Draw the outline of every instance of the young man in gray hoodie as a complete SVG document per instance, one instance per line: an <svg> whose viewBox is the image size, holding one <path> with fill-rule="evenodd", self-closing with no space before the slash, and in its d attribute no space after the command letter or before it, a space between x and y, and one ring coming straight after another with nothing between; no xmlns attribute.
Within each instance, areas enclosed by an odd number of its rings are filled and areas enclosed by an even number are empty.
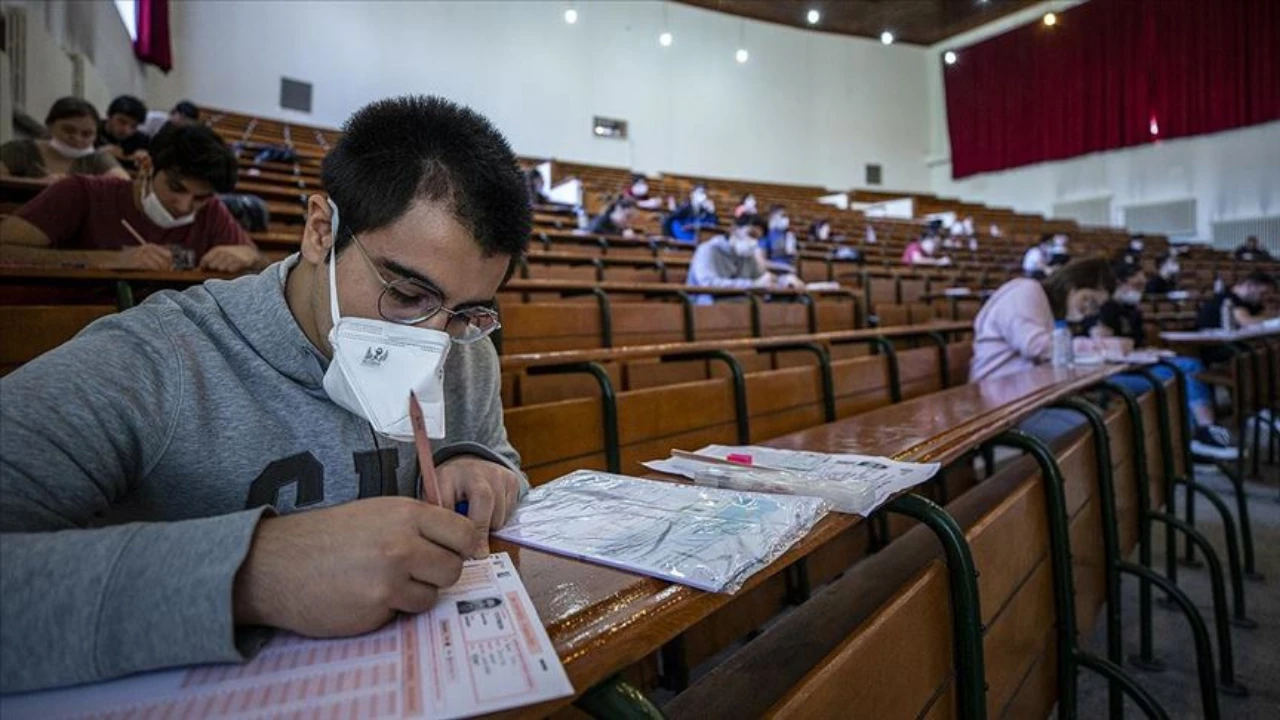
<svg viewBox="0 0 1280 720"><path fill-rule="evenodd" d="M323 167L324 195L311 196L299 253L253 276L154 295L135 309L106 318L0 381L0 692L16 692L92 681L161 667L245 660L276 627L315 637L372 631L399 612L424 612L459 576L463 560L488 554L488 531L505 523L526 484L503 426L497 353L486 335L497 327L493 298L527 245L531 222L524 185L509 145L487 119L439 98L407 97L377 102L355 113ZM415 448L403 430L410 388L418 392L432 436L443 507L416 500L419 479Z"/></svg>

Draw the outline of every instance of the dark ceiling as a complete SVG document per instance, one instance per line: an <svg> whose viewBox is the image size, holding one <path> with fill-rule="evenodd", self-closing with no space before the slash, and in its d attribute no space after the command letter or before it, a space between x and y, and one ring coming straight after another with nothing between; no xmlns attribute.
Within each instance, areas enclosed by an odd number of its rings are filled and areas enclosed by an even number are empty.
<svg viewBox="0 0 1280 720"><path fill-rule="evenodd" d="M682 3L754 19L768 21L812 30L875 38L887 29L894 34L897 42L921 45L931 45L977 27L1034 4L1038 0L676 0ZM806 16L809 9L817 9L821 14L820 23L811 26L807 23Z"/></svg>

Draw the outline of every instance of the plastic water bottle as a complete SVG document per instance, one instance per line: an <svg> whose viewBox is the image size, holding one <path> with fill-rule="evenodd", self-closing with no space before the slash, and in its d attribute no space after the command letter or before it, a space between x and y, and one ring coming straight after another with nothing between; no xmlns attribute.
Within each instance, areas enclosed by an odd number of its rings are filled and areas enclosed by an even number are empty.
<svg viewBox="0 0 1280 720"><path fill-rule="evenodd" d="M1235 330L1235 319L1233 311L1233 305L1229 297L1224 297L1221 304L1220 315L1220 328L1225 332L1231 332Z"/></svg>
<svg viewBox="0 0 1280 720"><path fill-rule="evenodd" d="M578 228L585 231L590 225L590 221L585 209L580 206L575 209L576 220Z"/></svg>
<svg viewBox="0 0 1280 720"><path fill-rule="evenodd" d="M1071 365L1072 359L1072 337L1068 323L1064 320L1057 320L1052 335L1052 367L1067 367Z"/></svg>

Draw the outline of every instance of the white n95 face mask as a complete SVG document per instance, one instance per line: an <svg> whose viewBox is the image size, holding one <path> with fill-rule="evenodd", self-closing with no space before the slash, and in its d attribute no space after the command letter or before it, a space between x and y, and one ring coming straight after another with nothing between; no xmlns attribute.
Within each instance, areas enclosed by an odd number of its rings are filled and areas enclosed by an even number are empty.
<svg viewBox="0 0 1280 720"><path fill-rule="evenodd" d="M61 156L67 159L77 159L89 156L94 154L96 150L92 145L85 148L77 148L66 143L56 137L49 139L49 144L52 149Z"/></svg>
<svg viewBox="0 0 1280 720"><path fill-rule="evenodd" d="M195 213L189 214L175 218L160 201L154 192L153 181L149 179L146 192L142 201L142 210L151 222L164 229L170 229L191 224L195 219Z"/></svg>
<svg viewBox="0 0 1280 720"><path fill-rule="evenodd" d="M408 407L411 390L417 395L429 438L443 438L446 432L443 378L445 361L453 342L447 332L398 324L379 319L340 317L335 278L336 256L331 248L329 262L330 305L334 324L328 335L333 356L323 378L323 388L334 403L368 421L376 433L397 441L412 442L414 438ZM336 238L338 215L334 206L332 222Z"/></svg>

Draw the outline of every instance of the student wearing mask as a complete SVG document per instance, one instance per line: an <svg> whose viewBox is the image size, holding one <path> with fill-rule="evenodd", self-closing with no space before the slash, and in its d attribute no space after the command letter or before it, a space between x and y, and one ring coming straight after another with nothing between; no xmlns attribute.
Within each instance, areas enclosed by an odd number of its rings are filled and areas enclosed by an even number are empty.
<svg viewBox="0 0 1280 720"><path fill-rule="evenodd" d="M743 217L734 221L734 226L728 236L719 235L700 244L695 251L689 269L686 282L690 287L767 288L803 288L803 283L794 274L786 273L777 275L766 270L759 244L761 233L759 220L751 217ZM710 295L697 299L703 304L712 302Z"/></svg>
<svg viewBox="0 0 1280 720"><path fill-rule="evenodd" d="M167 128L154 140L151 157L135 180L106 177L73 176L50 186L0 224L0 259L30 264L73 265L120 269L167 270L175 266L175 249L192 256L204 270L228 273L242 272L266 264L254 244L215 195L233 190L237 175L236 160L223 141L210 129L201 125Z"/></svg>
<svg viewBox="0 0 1280 720"><path fill-rule="evenodd" d="M94 145L98 130L99 116L93 105L79 98L65 97L54 102L44 120L49 139L23 139L10 141L0 146L0 175L27 178L52 183L70 175L101 175L125 179L129 176L110 154L96 149Z"/></svg>
<svg viewBox="0 0 1280 720"><path fill-rule="evenodd" d="M1049 361L1052 353L1052 335L1056 320L1066 320L1076 322L1095 314L1116 289L1116 278L1106 259L1094 258L1070 263L1046 279L1018 278L1006 282L984 303L974 322L973 354L969 376L970 382L1021 371Z"/></svg>
<svg viewBox="0 0 1280 720"><path fill-rule="evenodd" d="M757 201L753 193L747 193L742 196L739 204L734 208L734 215L735 219L745 216L752 216L758 214Z"/></svg>
<svg viewBox="0 0 1280 720"><path fill-rule="evenodd" d="M958 218L951 226L949 230L950 236L954 238L967 238L975 235L975 228L972 216L967 216L962 220Z"/></svg>
<svg viewBox="0 0 1280 720"><path fill-rule="evenodd" d="M629 197L622 197L610 204L607 209L594 219L587 230L594 234L630 237L634 236L635 232L632 226L635 214L635 203Z"/></svg>
<svg viewBox="0 0 1280 720"><path fill-rule="evenodd" d="M926 234L919 239L908 244L905 249L902 258L903 264L910 266L944 266L952 264L950 257L936 255L939 248L939 241L936 235Z"/></svg>
<svg viewBox="0 0 1280 720"><path fill-rule="evenodd" d="M126 95L115 98L108 107L106 118L99 125L96 145L104 149L125 166L132 169L136 161L147 154L150 140L149 136L139 131L139 126L145 121L147 109L144 103L136 97Z"/></svg>
<svg viewBox="0 0 1280 720"><path fill-rule="evenodd" d="M1052 243L1049 251L1048 266L1047 271L1052 272L1057 268L1068 264L1071 260L1069 245L1069 237L1061 232L1052 236Z"/></svg>
<svg viewBox="0 0 1280 720"><path fill-rule="evenodd" d="M1081 328L1092 337L1118 337L1132 339L1136 348L1145 347L1144 321L1140 305L1147 279L1139 265L1125 263L1114 267L1118 285L1113 297L1102 305L1097 315L1085 320ZM1201 361L1188 357L1172 357L1165 360L1176 365L1187 377L1186 406L1196 428L1191 443L1191 449L1196 456L1218 460L1234 460L1239 456L1230 432L1216 424L1212 390L1197 377L1205 368ZM1150 389L1150 382L1145 376L1137 374L1119 374L1112 378L1140 395ZM1157 365L1150 368L1157 377L1166 381L1174 377L1173 370Z"/></svg>
<svg viewBox="0 0 1280 720"><path fill-rule="evenodd" d="M1117 336L1132 339L1137 347L1145 347L1145 333L1143 325L1143 317L1140 306L1147 277L1139 265L1120 263L1112 267L1117 280L1117 288L1112 297L1102 304L1097 314L1085 318L1081 325L1081 330L1084 334L1097 337Z"/></svg>
<svg viewBox="0 0 1280 720"><path fill-rule="evenodd" d="M811 224L808 238L810 242L823 243L831 242L831 224L829 220L825 218L821 218Z"/></svg>
<svg viewBox="0 0 1280 720"><path fill-rule="evenodd" d="M1037 244L1028 249L1023 257L1022 264L1023 275L1033 279L1044 279L1049 271L1049 263L1054 242L1054 236L1050 234L1043 234Z"/></svg>
<svg viewBox="0 0 1280 720"><path fill-rule="evenodd" d="M669 237L688 242L697 242L699 229L718 226L718 221L713 204L704 185L698 184L692 188L689 199L669 215L664 224L664 233Z"/></svg>
<svg viewBox="0 0 1280 720"><path fill-rule="evenodd" d="M1251 327L1263 323L1267 318L1264 313L1264 307L1271 294L1276 288L1276 279L1268 273L1261 271L1255 271L1236 283L1229 289L1218 293L1201 305L1197 315L1197 328L1202 329L1223 329L1224 304L1229 308L1232 323L1235 329Z"/></svg>
<svg viewBox="0 0 1280 720"><path fill-rule="evenodd" d="M372 631L402 613L423 613L460 577L463 559L488 556L488 531L505 523L527 485L503 426L498 357L488 335L499 327L494 296L526 250L532 224L525 185L506 139L481 115L439 98L407 97L376 102L356 112L321 167L326 195L310 196L299 252L254 276L154 294L136 308L99 320L70 341L0 379L4 493L0 497L0 576L6 589L0 600L0 693L89 682L162 667L248 660L275 628L320 638ZM406 409L415 392L433 444L443 507L418 499L419 469ZM385 138L396 135L398 153L385 154ZM384 354L373 336L394 341Z"/></svg>
<svg viewBox="0 0 1280 720"><path fill-rule="evenodd" d="M151 137L155 137L165 125L184 126L198 123L200 111L198 107L189 100L182 100L175 104L168 113L156 110L149 111L140 131Z"/></svg>
<svg viewBox="0 0 1280 720"><path fill-rule="evenodd" d="M1178 276L1180 272L1180 265L1175 252L1171 251L1160 257L1157 262L1157 273L1148 280L1145 290L1145 294L1164 295L1178 290Z"/></svg>
<svg viewBox="0 0 1280 720"><path fill-rule="evenodd" d="M790 229L790 220L784 207L780 205L774 205L770 210L767 222L767 231L761 240L760 245L766 259L770 263L785 267L787 271L794 272L799 252L798 243L794 233Z"/></svg>
<svg viewBox="0 0 1280 720"><path fill-rule="evenodd" d="M1129 241L1125 248L1121 249L1116 258L1117 264L1134 265L1141 265L1143 258L1143 253L1145 246L1145 239L1143 235L1138 234L1130 237Z"/></svg>
<svg viewBox="0 0 1280 720"><path fill-rule="evenodd" d="M1236 249L1234 253L1235 259L1248 262L1259 261L1268 261L1272 260L1272 256L1266 249L1261 247L1257 236L1248 236L1244 244Z"/></svg>
<svg viewBox="0 0 1280 720"><path fill-rule="evenodd" d="M624 191L623 196L631 200L636 208L648 210L656 210L662 208L662 199L649 196L650 189L644 174L632 174L631 182Z"/></svg>

